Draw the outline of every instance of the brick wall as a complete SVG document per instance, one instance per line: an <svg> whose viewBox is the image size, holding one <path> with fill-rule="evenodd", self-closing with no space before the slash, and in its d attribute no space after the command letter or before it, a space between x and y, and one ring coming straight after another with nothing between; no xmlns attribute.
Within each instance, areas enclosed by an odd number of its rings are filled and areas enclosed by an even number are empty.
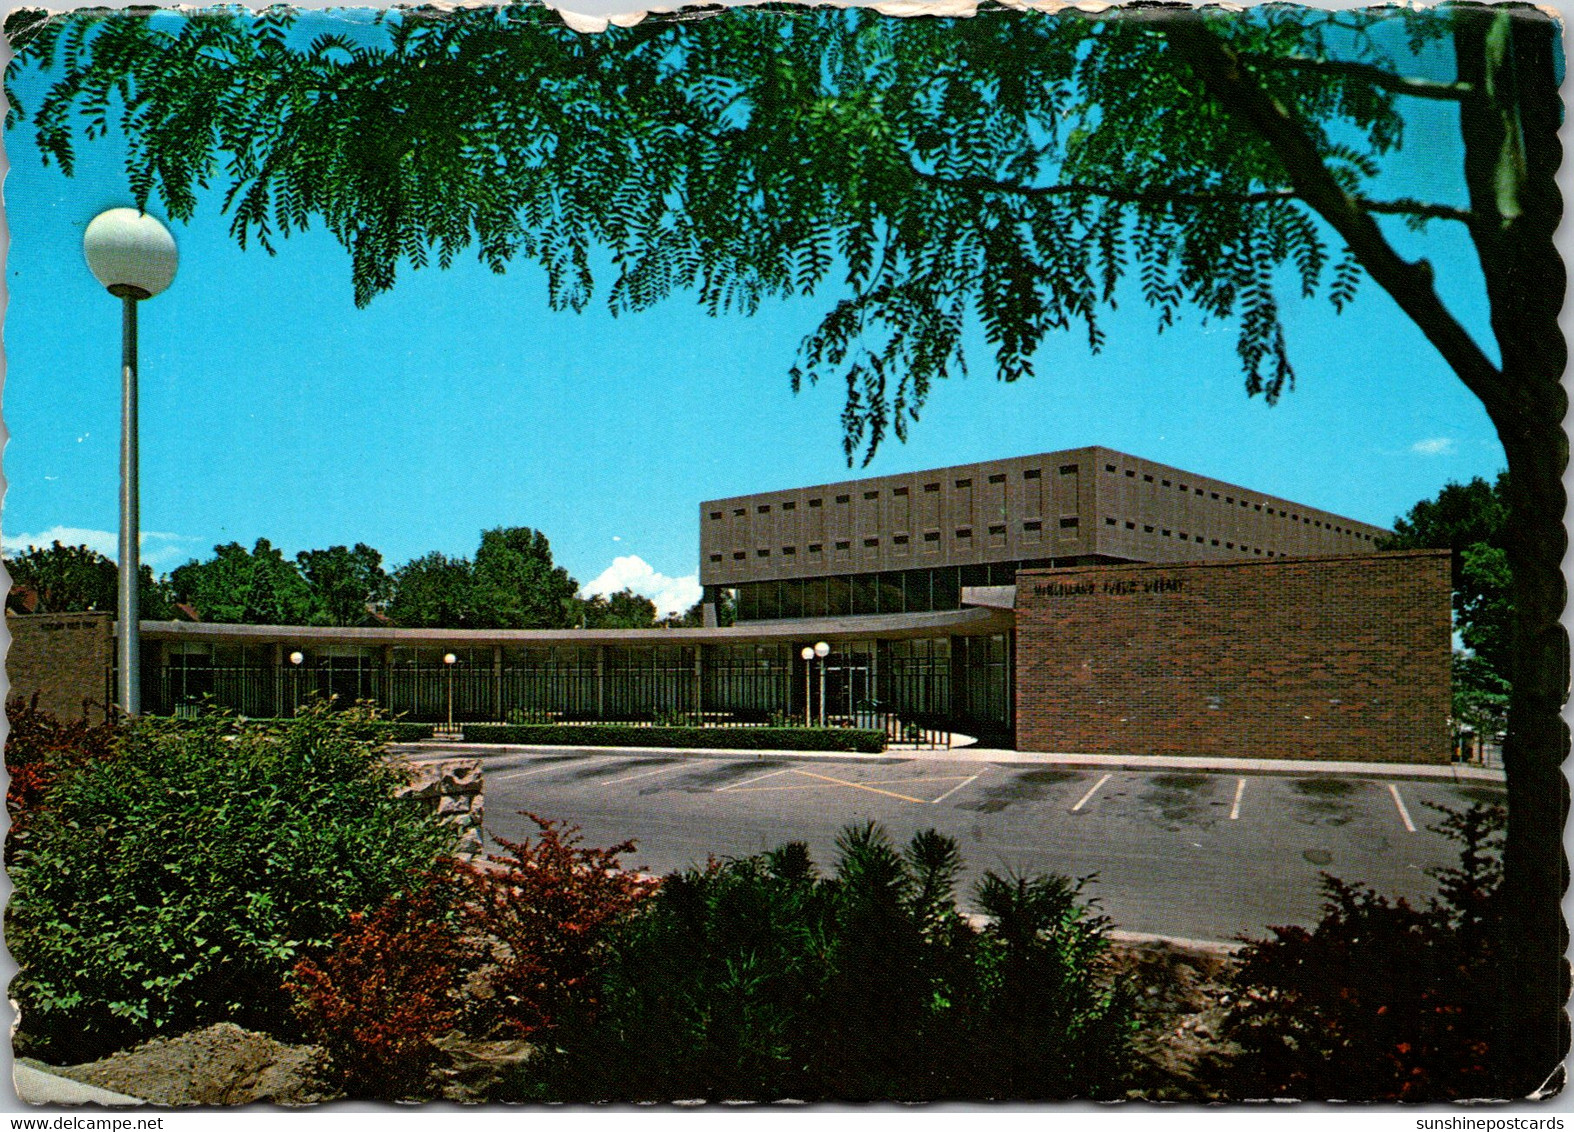
<svg viewBox="0 0 1574 1132"><path fill-rule="evenodd" d="M87 613L6 615L6 624L12 638L5 665L9 686L8 697L31 697L38 692L40 708L64 720L102 721L105 717L106 675L113 658L113 615L107 612Z"/></svg>
<svg viewBox="0 0 1574 1132"><path fill-rule="evenodd" d="M1022 750L1146 755L1151 754L1444 763L1449 760L1450 662L1450 571L1447 551L1415 552L1226 563L1088 567L1022 572L1017 585L1017 745Z"/></svg>

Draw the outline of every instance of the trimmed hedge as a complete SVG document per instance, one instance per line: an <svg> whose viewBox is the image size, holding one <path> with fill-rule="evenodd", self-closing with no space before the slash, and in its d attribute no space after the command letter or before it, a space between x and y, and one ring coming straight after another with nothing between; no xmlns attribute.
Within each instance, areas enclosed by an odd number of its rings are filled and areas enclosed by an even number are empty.
<svg viewBox="0 0 1574 1132"><path fill-rule="evenodd" d="M466 724L463 729L466 742L545 745L653 747L712 749L828 751L879 753L885 750L886 736L879 730L837 728L748 727L724 728L580 724L517 725L511 724Z"/></svg>
<svg viewBox="0 0 1574 1132"><path fill-rule="evenodd" d="M396 743L416 742L433 738L436 724L389 720L357 720L346 724L345 731L353 737L365 741ZM293 720L286 718L247 717L243 722L248 726L274 727L289 725ZM175 727L200 725L203 721L200 717L196 719L175 719L170 721ZM237 717L233 722L237 725L242 721ZM239 727L232 727L232 732Z"/></svg>

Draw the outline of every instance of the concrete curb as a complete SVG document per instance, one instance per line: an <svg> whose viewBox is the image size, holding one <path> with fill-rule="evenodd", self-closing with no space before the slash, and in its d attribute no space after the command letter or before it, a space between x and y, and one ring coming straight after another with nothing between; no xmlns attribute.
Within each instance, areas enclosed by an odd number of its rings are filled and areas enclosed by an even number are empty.
<svg viewBox="0 0 1574 1132"><path fill-rule="evenodd" d="M1505 779L1502 769L1455 765L1360 763L1341 761L1110 755L1016 751L973 747L936 750L889 750L880 754L837 752L646 747L603 747L429 742L390 745L390 752L406 756L460 755L485 758L527 754L564 753L625 757L676 755L713 759L747 757L807 760L864 761L923 758L947 762L1053 766L1071 768L1142 771L1167 770L1236 774L1246 776L1351 777L1379 779L1438 780L1465 783L1501 784Z"/></svg>
<svg viewBox="0 0 1574 1132"><path fill-rule="evenodd" d="M1210 952L1224 956L1235 956L1248 944L1241 941L1220 941L1168 936L1157 934L1113 929L1108 932L1108 938L1115 942L1128 945L1157 944L1172 946L1186 950Z"/></svg>
<svg viewBox="0 0 1574 1132"><path fill-rule="evenodd" d="M77 1106L87 1104L114 1107L142 1106L148 1104L145 1100L72 1080L36 1066L18 1062L13 1065L13 1081L17 1097L25 1103L36 1105L60 1105Z"/></svg>

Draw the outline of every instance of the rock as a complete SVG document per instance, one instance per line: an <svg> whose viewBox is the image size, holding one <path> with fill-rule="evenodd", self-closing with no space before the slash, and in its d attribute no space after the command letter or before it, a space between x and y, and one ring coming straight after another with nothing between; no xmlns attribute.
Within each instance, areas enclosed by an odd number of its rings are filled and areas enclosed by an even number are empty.
<svg viewBox="0 0 1574 1132"><path fill-rule="evenodd" d="M50 1070L67 1078L169 1106L236 1105L262 1101L285 1105L307 1105L333 1099L336 1093L328 1084L328 1058L319 1047L290 1045L230 1023L220 1023L179 1036L157 1039L92 1063Z"/></svg>
<svg viewBox="0 0 1574 1132"><path fill-rule="evenodd" d="M442 1099L464 1103L483 1103L512 1077L515 1069L535 1055L534 1047L523 1040L469 1040L458 1034L438 1039L433 1043L444 1053L444 1063L438 1066L436 1073L442 1082Z"/></svg>

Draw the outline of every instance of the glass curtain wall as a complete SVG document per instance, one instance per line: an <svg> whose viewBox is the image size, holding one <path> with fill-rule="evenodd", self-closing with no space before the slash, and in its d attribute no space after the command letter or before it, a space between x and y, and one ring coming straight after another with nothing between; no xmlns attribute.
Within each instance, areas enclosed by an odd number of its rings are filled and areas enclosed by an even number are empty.
<svg viewBox="0 0 1574 1132"><path fill-rule="evenodd" d="M734 587L738 622L748 621L948 611L960 608L962 587L1013 585L1020 562L1008 562L829 576L817 578L742 583Z"/></svg>

